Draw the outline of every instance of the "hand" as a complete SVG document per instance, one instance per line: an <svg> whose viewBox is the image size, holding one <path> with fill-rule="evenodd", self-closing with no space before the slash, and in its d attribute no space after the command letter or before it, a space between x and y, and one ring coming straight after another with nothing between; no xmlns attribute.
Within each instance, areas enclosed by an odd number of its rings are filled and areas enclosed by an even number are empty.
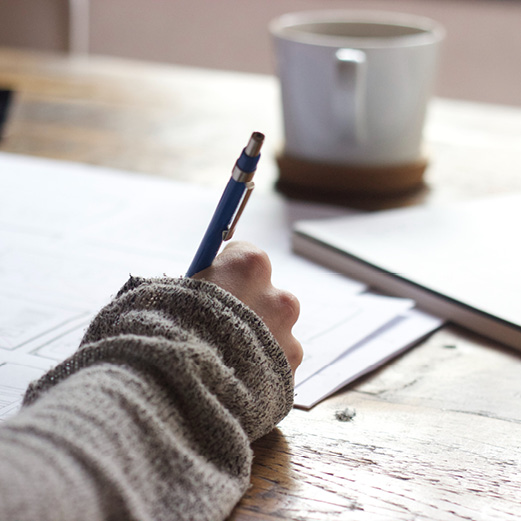
<svg viewBox="0 0 521 521"><path fill-rule="evenodd" d="M258 248L246 242L233 242L228 244L216 258L210 267L196 274L191 278L202 279L215 283L238 298L261 317L285 353L294 374L303 356L302 346L291 333L291 329L298 319L300 308L297 298L291 293L275 288L271 283L271 263L266 253Z"/></svg>

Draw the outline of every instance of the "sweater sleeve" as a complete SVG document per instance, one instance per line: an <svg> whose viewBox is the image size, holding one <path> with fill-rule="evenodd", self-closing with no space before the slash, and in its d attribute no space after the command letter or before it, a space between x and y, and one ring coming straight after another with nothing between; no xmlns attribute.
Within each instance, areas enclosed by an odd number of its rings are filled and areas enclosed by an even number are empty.
<svg viewBox="0 0 521 521"><path fill-rule="evenodd" d="M226 518L248 487L252 457L250 442L269 432L291 409L293 397L291 370L282 350L259 317L237 299L213 284L190 279L147 279L131 278L114 299L91 323L77 352L28 388L21 413L0 428L0 520L64 520L217 520Z"/></svg>

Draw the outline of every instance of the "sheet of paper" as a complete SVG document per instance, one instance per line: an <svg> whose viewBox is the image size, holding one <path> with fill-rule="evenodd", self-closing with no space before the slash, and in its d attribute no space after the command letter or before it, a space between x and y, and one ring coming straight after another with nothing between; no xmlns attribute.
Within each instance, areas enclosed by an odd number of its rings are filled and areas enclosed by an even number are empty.
<svg viewBox="0 0 521 521"><path fill-rule="evenodd" d="M304 357L301 365L297 370L295 381L297 385L305 381L318 371L334 361L373 333L399 316L404 312L414 306L413 302L407 299L399 299L368 294L367 293L350 297L338 297L321 306L315 306L315 302L309 302L313 307L310 311L309 319L298 322L295 328L295 335L300 338L304 349Z"/></svg>
<svg viewBox="0 0 521 521"><path fill-rule="evenodd" d="M44 371L27 366L14 363L5 363L0 365L0 421L16 413L21 403L23 393L30 382L36 379L42 375Z"/></svg>
<svg viewBox="0 0 521 521"><path fill-rule="evenodd" d="M16 352L5 352L0 349L0 422L16 413L22 402L23 395L29 383L41 377L54 364L48 360Z"/></svg>
<svg viewBox="0 0 521 521"><path fill-rule="evenodd" d="M213 189L84 165L0 154L0 420L16 411L28 382L75 351L89 322L100 307L109 301L131 274L139 276L178 276L184 274L221 195ZM413 305L409 300L370 295L365 285L334 273L292 254L290 248L291 223L298 219L331 217L348 213L345 209L288 202L280 196L254 194L241 220L235 238L255 243L268 252L273 264L273 283L294 293L301 302L301 316L293 331L305 347L305 359L297 374L300 392L313 388L314 374L330 369L348 351L356 348L377 330L394 321ZM367 362L373 364L373 358L388 358L391 354L382 351ZM320 395L331 391L331 386L320 385ZM408 337L396 351L414 341ZM229 174L223 173L223 187Z"/></svg>
<svg viewBox="0 0 521 521"><path fill-rule="evenodd" d="M443 321L435 317L416 310L409 310L380 329L347 352L333 363L324 367L302 383L296 386L295 395L295 405L302 408L309 409L322 400L358 378L377 368L404 351L441 326Z"/></svg>

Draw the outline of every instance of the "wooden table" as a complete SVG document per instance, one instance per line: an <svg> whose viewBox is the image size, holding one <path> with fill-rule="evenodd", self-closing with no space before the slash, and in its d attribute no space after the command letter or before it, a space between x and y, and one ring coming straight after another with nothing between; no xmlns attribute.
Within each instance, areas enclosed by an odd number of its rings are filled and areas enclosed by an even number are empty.
<svg viewBox="0 0 521 521"><path fill-rule="evenodd" d="M466 520L519 519L521 515L521 355L450 325L384 368L306 412L294 409L275 431L256 443L252 487L230 517L235 520ZM164 66L101 58L74 58L0 49L0 88L9 86L17 92L1 151L79 161L220 186L230 173L230 158L235 158L236 148L254 128L268 135L262 170L256 181L261 190L272 191L277 172L274 155L281 142L280 111L276 79L269 77ZM521 109L443 100L434 100L425 136L432 160L427 176L429 189L418 202L429 204L521 189ZM340 421L335 414L348 408L357 414L349 421Z"/></svg>

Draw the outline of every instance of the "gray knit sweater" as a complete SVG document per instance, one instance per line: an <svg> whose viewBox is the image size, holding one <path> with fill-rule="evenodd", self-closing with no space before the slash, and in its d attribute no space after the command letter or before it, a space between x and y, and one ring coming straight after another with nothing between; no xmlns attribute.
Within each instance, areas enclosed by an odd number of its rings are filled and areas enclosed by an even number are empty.
<svg viewBox="0 0 521 521"><path fill-rule="evenodd" d="M89 327L77 353L28 388L21 412L0 428L0 521L157 520L220 520L226 518L248 487L252 457L250 442L269 432L291 409L293 393L291 370L283 352L259 317L237 299L213 284L189 279L146 279L131 278L111 303L102 310Z"/></svg>

